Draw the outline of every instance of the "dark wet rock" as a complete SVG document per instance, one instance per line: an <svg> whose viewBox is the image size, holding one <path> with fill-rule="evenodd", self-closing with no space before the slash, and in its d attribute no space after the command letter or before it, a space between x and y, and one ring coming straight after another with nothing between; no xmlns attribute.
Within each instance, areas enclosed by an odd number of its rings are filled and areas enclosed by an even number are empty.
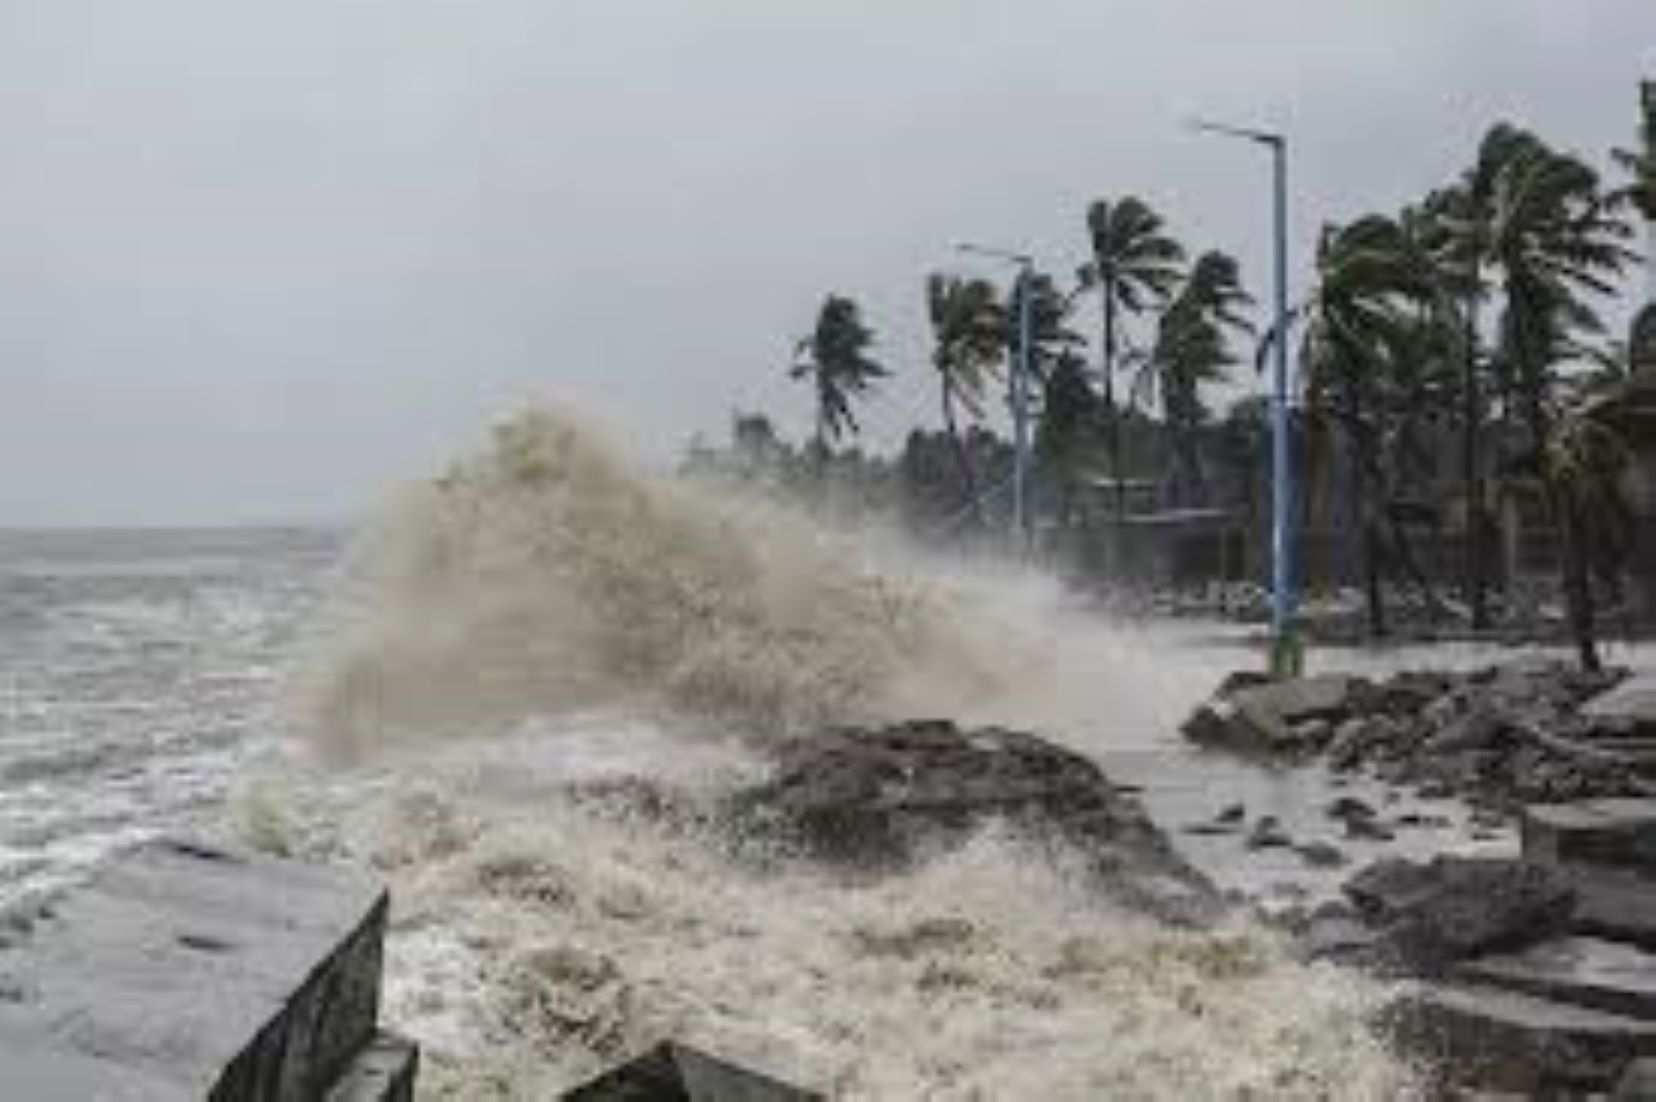
<svg viewBox="0 0 1656 1102"><path fill-rule="evenodd" d="M1395 831L1377 818L1361 817L1353 817L1345 820L1345 835L1348 839L1378 842L1389 842L1395 840Z"/></svg>
<svg viewBox="0 0 1656 1102"><path fill-rule="evenodd" d="M1199 744L1245 754L1272 757L1303 756L1321 751L1333 738L1335 724L1349 715L1355 679L1336 674L1222 689L1215 697L1197 710L1182 728L1186 737Z"/></svg>
<svg viewBox="0 0 1656 1102"><path fill-rule="evenodd" d="M736 794L728 803L727 820L744 837L778 841L813 858L865 873L899 870L960 844L990 823L1005 823L1033 838L1064 843L1081 855L1099 888L1117 901L1171 921L1194 921L1214 916L1220 908L1217 890L1174 851L1165 834L1150 821L1138 799L1118 788L1090 760L1030 734L1000 729L962 729L947 721L919 721L877 729L839 728L787 749L772 777Z"/></svg>
<svg viewBox="0 0 1656 1102"><path fill-rule="evenodd" d="M1620 672L1592 676L1554 660L1526 660L1464 674L1433 672L1402 673L1380 683L1325 677L1242 687L1216 696L1193 715L1185 734L1205 746L1253 756L1292 760L1321 756L1333 772L1366 771L1386 782L1443 796L1456 795L1512 809L1534 802L1559 802L1598 797L1656 795L1656 739L1638 740L1628 715L1593 717L1580 706L1621 678Z"/></svg>
<svg viewBox="0 0 1656 1102"><path fill-rule="evenodd" d="M1311 960L1325 960L1366 968L1373 960L1382 935L1363 921L1345 904L1329 903L1314 910L1296 930L1296 945L1301 956Z"/></svg>
<svg viewBox="0 0 1656 1102"><path fill-rule="evenodd" d="M1376 810L1360 798L1349 796L1341 796L1330 803L1325 810L1328 816L1338 821L1349 821L1353 819L1374 820L1377 816Z"/></svg>
<svg viewBox="0 0 1656 1102"><path fill-rule="evenodd" d="M1522 847L1527 858L1550 865L1573 864L1625 869L1656 879L1656 799L1603 799L1568 804L1531 806L1521 815Z"/></svg>
<svg viewBox="0 0 1656 1102"><path fill-rule="evenodd" d="M1656 1053L1656 1023L1540 999L1515 992L1478 986L1434 987L1418 988L1397 999L1384 1016L1383 1026L1393 1043L1453 1083L1538 1098L1572 1097L1613 1087L1636 1058Z"/></svg>
<svg viewBox="0 0 1656 1102"><path fill-rule="evenodd" d="M1293 841L1281 824L1274 816L1262 816L1254 825L1247 837L1246 844L1248 849L1257 850L1293 847Z"/></svg>
<svg viewBox="0 0 1656 1102"><path fill-rule="evenodd" d="M1405 971L1432 976L1471 956L1516 949L1566 932L1577 898L1573 888L1550 870L1516 861L1444 856L1424 864L1388 857L1363 869L1347 881L1343 889L1365 921L1383 933L1383 943L1390 959Z"/></svg>
<svg viewBox="0 0 1656 1102"><path fill-rule="evenodd" d="M1544 942L1514 953L1487 955L1456 965L1454 977L1470 983L1516 991L1546 999L1656 1021L1656 955L1627 944L1589 937L1566 937Z"/></svg>
<svg viewBox="0 0 1656 1102"><path fill-rule="evenodd" d="M690 1046L669 1041L561 1096L567 1102L819 1102L827 1096L789 1085L769 1076L714 1057Z"/></svg>
<svg viewBox="0 0 1656 1102"><path fill-rule="evenodd" d="M1328 842L1317 841L1301 844L1295 847L1297 853L1307 864L1314 867L1329 868L1342 866L1348 863L1348 858L1339 848Z"/></svg>

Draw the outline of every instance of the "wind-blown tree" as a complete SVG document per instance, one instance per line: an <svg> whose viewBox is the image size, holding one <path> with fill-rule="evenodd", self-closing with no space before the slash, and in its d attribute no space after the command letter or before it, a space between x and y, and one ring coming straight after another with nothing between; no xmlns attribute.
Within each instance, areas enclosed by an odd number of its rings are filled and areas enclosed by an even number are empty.
<svg viewBox="0 0 1656 1102"><path fill-rule="evenodd" d="M1085 339L1070 327L1070 317L1077 295L1063 293L1050 275L1036 272L1026 281L1030 300L1030 325L1033 351L1032 364L1036 393L1055 369L1085 343ZM1007 347L1009 356L1016 357L1019 334L1018 298L1015 291L1007 308Z"/></svg>
<svg viewBox="0 0 1656 1102"><path fill-rule="evenodd" d="M1612 155L1619 166L1630 175L1631 181L1624 193L1646 224L1648 238L1646 262L1650 275L1650 284L1647 290L1647 296L1656 302L1656 81L1647 81L1640 84L1640 101L1641 113L1638 148L1630 150L1615 149Z"/></svg>
<svg viewBox="0 0 1656 1102"><path fill-rule="evenodd" d="M992 284L982 279L970 279L934 273L927 280L927 307L934 342L932 362L938 374L943 419L967 499L969 514L981 523L980 506L972 462L959 429L958 411L963 410L974 422L982 418L985 387L998 369L1006 342L1006 312Z"/></svg>
<svg viewBox="0 0 1656 1102"><path fill-rule="evenodd" d="M1573 625L1591 627L1591 612L1577 607L1582 598L1590 599L1590 587L1577 584L1585 572L1581 542L1569 531L1575 524L1570 488L1561 473L1568 468L1549 459L1553 431L1567 394L1566 367L1601 355L1591 342L1605 329L1593 301L1614 291L1614 278L1633 255L1624 244L1632 232L1617 212L1616 197L1601 192L1596 172L1577 158L1557 152L1531 134L1514 141L1495 180L1489 254L1503 294L1494 361L1508 419L1522 430L1527 448L1514 467L1538 481L1555 523L1563 536L1562 570ZM1598 660L1591 647L1582 647L1582 662L1592 668Z"/></svg>
<svg viewBox="0 0 1656 1102"><path fill-rule="evenodd" d="M1603 667L1597 649L1593 571L1617 577L1631 547L1632 514L1620 488L1631 457L1625 443L1614 430L1593 416L1590 408L1576 408L1562 418L1550 437L1541 463L1557 510L1556 519L1563 548L1564 584L1571 634L1584 670L1597 671Z"/></svg>
<svg viewBox="0 0 1656 1102"><path fill-rule="evenodd" d="M1085 360L1078 350L1068 349L1045 377L1042 390L1041 417L1036 442L1036 450L1057 493L1057 520L1060 529L1067 530L1073 525L1077 489L1091 453L1094 439L1093 431L1099 420L1099 398L1088 375Z"/></svg>
<svg viewBox="0 0 1656 1102"><path fill-rule="evenodd" d="M829 295L820 309L813 332L796 343L795 361L788 372L791 379L808 381L815 391L816 420L814 442L819 465L825 466L830 446L846 435L855 436L859 430L853 404L869 395L874 383L890 373L870 355L875 339L856 302L848 297Z"/></svg>
<svg viewBox="0 0 1656 1102"><path fill-rule="evenodd" d="M1372 215L1342 229L1325 229L1317 250L1315 288L1300 311L1304 323L1300 356L1306 379L1306 398L1311 415L1337 425L1347 445L1351 508L1360 536L1358 551L1367 599L1370 633L1385 634L1382 570L1388 527L1396 528L1393 509L1400 464L1389 463L1387 457L1404 446L1397 406L1411 396L1402 376L1409 359L1421 349L1419 304L1432 300L1430 275L1398 221Z"/></svg>
<svg viewBox="0 0 1656 1102"><path fill-rule="evenodd" d="M1202 395L1202 387L1225 380L1227 368L1239 361L1230 344L1233 335L1254 333L1254 325L1241 312L1254 302L1242 286L1237 261L1225 253L1214 251L1199 256L1182 288L1159 317L1154 345L1142 362L1134 383L1135 396L1143 402L1159 397L1163 418L1172 446L1171 499L1177 505L1199 504L1206 496L1198 449L1198 433L1210 415Z"/></svg>
<svg viewBox="0 0 1656 1102"><path fill-rule="evenodd" d="M1123 351L1123 322L1150 309L1164 307L1183 276L1185 250L1165 230L1164 220L1149 204L1135 196L1127 196L1114 203L1102 200L1093 203L1086 214L1092 257L1079 271L1080 287L1098 292L1101 304L1100 378L1102 389L1102 411L1108 425L1110 460L1116 487L1116 511L1118 523L1126 514L1121 415L1115 396L1115 379Z"/></svg>

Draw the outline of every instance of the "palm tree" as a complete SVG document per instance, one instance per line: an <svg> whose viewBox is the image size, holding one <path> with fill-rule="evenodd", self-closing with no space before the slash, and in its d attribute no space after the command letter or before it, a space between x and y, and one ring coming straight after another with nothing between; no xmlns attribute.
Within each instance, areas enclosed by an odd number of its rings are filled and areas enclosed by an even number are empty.
<svg viewBox="0 0 1656 1102"><path fill-rule="evenodd" d="M963 409L974 421L981 418L985 387L999 363L1005 342L1006 312L992 284L982 279L965 280L958 277L934 273L927 280L928 314L934 340L933 365L938 373L943 417L971 514L981 521L975 476L969 455L959 431L957 409Z"/></svg>
<svg viewBox="0 0 1656 1102"><path fill-rule="evenodd" d="M1143 361L1133 389L1144 400L1158 394L1174 453L1171 495L1175 503L1199 502L1205 495L1197 445L1198 432L1209 415L1201 395L1201 387L1224 380L1226 369L1238 361L1229 344L1232 333L1253 333L1253 324L1239 312L1254 302L1241 285L1239 264L1226 253L1214 251L1199 256L1182 288L1160 316L1154 345Z"/></svg>
<svg viewBox="0 0 1656 1102"><path fill-rule="evenodd" d="M867 396L874 382L890 373L869 355L875 336L863 320L859 305L850 298L831 294L823 302L812 334L799 340L788 376L796 380L809 380L815 390L816 418L814 441L820 471L824 467L830 446L844 435L855 435L859 430L853 407L854 401Z"/></svg>
<svg viewBox="0 0 1656 1102"><path fill-rule="evenodd" d="M1631 511L1620 490L1631 455L1625 443L1612 428L1593 416L1590 407L1579 407L1560 420L1550 439L1543 460L1544 473L1558 507L1557 521L1563 546L1564 582L1571 634L1583 668L1594 673L1603 668L1597 649L1592 575L1595 564L1608 574L1618 575L1630 545Z"/></svg>
<svg viewBox="0 0 1656 1102"><path fill-rule="evenodd" d="M1059 528L1067 530L1073 522L1076 490L1092 442L1090 430L1098 421L1099 398L1088 375L1085 360L1078 351L1068 348L1045 377L1042 394L1041 418L1036 445L1058 493L1057 511Z"/></svg>
<svg viewBox="0 0 1656 1102"><path fill-rule="evenodd" d="M1579 583L1586 574L1579 523L1565 464L1555 462L1553 433L1564 395L1564 366L1601 355L1589 342L1605 329L1592 300L1613 293L1615 276L1633 255L1624 244L1632 231L1618 215L1616 197L1601 193L1597 174L1582 161L1551 149L1535 136L1515 141L1495 180L1489 256L1499 274L1504 301L1498 329L1495 364L1509 420L1523 430L1528 452L1516 466L1537 480L1562 539L1561 567L1572 623L1579 630L1591 630L1590 590ZM1597 663L1590 647L1581 647L1585 666Z"/></svg>
<svg viewBox="0 0 1656 1102"><path fill-rule="evenodd" d="M1650 269L1651 284L1648 293L1651 300L1656 300L1656 81L1646 80L1640 84L1641 118L1638 149L1632 150L1615 150L1612 155L1619 166L1629 173L1632 178L1625 194L1646 224L1649 237L1647 263Z"/></svg>
<svg viewBox="0 0 1656 1102"><path fill-rule="evenodd" d="M1372 215L1342 229L1326 228L1318 245L1316 286L1300 312L1304 323L1300 357L1307 379L1306 395L1310 413L1337 425L1348 446L1351 503L1360 536L1359 555L1366 590L1370 631L1376 636L1385 634L1381 563L1385 521L1390 515L1397 470L1383 458L1398 434L1392 412L1402 362L1417 348L1417 317L1411 305L1430 298L1431 286L1409 238L1396 220Z"/></svg>
<svg viewBox="0 0 1656 1102"><path fill-rule="evenodd" d="M1080 286L1098 291L1102 306L1101 372L1103 413L1108 422L1110 458L1115 481L1117 523L1125 517L1121 417L1115 398L1114 381L1120 357L1122 316L1137 316L1146 310L1164 306L1183 276L1184 248L1164 231L1164 220L1146 202L1132 195L1114 203L1102 200L1092 203L1086 216L1093 258L1079 270Z"/></svg>

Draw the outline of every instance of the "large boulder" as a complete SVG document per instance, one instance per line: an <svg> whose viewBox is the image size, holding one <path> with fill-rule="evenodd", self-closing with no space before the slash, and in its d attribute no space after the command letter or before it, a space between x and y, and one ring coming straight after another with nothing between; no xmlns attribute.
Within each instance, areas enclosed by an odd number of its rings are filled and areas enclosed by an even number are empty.
<svg viewBox="0 0 1656 1102"><path fill-rule="evenodd" d="M1176 853L1165 835L1150 821L1137 797L1113 784L1090 760L1030 734L996 728L968 730L942 720L913 722L877 729L844 728L805 741L787 751L772 777L735 795L728 806L728 819L744 836L781 841L816 859L865 872L898 869L960 844L988 824L1001 821L1040 839L1064 842L1081 854L1098 885L1115 900L1171 921L1197 921L1219 912L1218 891Z"/></svg>
<svg viewBox="0 0 1656 1102"><path fill-rule="evenodd" d="M1378 961L1416 974L1435 975L1474 955L1518 949L1566 931L1575 907L1575 891L1564 879L1546 868L1509 860L1442 856L1423 864L1390 857L1362 869L1345 884L1344 891L1364 920L1382 934L1376 948Z"/></svg>

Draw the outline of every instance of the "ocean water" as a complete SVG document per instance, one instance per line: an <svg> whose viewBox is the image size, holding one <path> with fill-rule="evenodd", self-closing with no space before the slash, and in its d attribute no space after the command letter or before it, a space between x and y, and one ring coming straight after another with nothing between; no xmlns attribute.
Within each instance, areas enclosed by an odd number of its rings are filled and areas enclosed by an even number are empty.
<svg viewBox="0 0 1656 1102"><path fill-rule="evenodd" d="M0 898L15 899L69 882L122 845L165 831L224 833L273 852L370 868L393 886L387 1017L426 1045L425 1098L542 1099L667 1036L684 1039L846 1099L1397 1098L1412 1092L1413 1074L1371 1039L1366 1023L1385 992L1346 973L1295 963L1269 932L1244 923L1200 934L1158 928L1078 889L1064 857L996 832L907 876L855 885L792 862L737 859L694 811L764 768L766 746L832 721L938 715L1038 729L1097 758L1113 776L1142 785L1153 812L1174 828L1238 799L1311 832L1327 789L1315 775L1272 775L1188 753L1172 732L1224 671L1255 660L1222 628L1104 622L1037 571L922 556L882 532L830 533L786 509L642 475L571 421L544 414L514 421L432 484L412 490L354 538L307 532L74 532L0 536ZM1224 881L1309 899L1335 882L1277 855L1241 863L1234 843L1180 837L1195 859ZM1382 669L1423 659L1406 652L1322 660ZM1489 656L1465 649L1431 658L1468 664ZM1425 850L1443 842L1425 835L1399 843Z"/></svg>

